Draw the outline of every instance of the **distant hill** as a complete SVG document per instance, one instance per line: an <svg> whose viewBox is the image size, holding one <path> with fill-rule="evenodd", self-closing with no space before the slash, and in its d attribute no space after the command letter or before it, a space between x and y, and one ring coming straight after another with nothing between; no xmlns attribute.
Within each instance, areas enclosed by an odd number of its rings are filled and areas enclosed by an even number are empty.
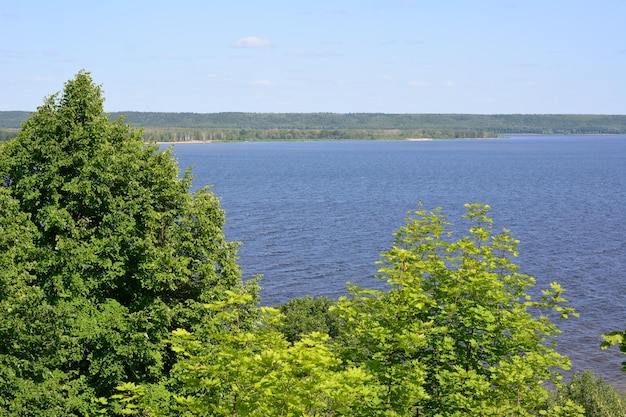
<svg viewBox="0 0 626 417"><path fill-rule="evenodd" d="M626 115L540 115L518 114L494 115L460 114L397 114L375 113L249 113L235 112L213 113L178 113L134 112L110 112L110 118L116 119L123 116L130 125L144 128L148 140L181 140L200 139L247 140L349 138L440 137L490 137L509 134L626 134ZM0 129L19 129L22 122L29 117L30 112L12 111L1 111L0 116Z"/></svg>
<svg viewBox="0 0 626 417"><path fill-rule="evenodd" d="M18 129L21 128L21 123L27 119L30 115L30 113L25 111L0 111L0 128Z"/></svg>
<svg viewBox="0 0 626 417"><path fill-rule="evenodd" d="M126 112L126 120L133 125L144 127L228 128L267 129L433 129L468 130L484 130L499 133L626 133L626 116L596 115L482 115L460 114L399 114L365 113L342 114L326 113L285 113L277 114L255 113L221 113L205 114L183 113L148 113ZM114 113L110 116L117 117L124 113Z"/></svg>

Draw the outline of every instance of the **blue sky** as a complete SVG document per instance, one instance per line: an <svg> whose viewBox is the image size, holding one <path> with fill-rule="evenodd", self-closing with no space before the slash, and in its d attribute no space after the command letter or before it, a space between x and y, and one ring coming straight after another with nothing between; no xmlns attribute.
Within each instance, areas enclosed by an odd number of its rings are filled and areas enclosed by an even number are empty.
<svg viewBox="0 0 626 417"><path fill-rule="evenodd" d="M401 1L342 0L291 1L209 1L62 1L0 0L0 110L35 110L45 97L62 89L64 83L82 69L90 71L95 82L104 86L106 111L222 112L227 111L261 112L502 113L569 113L626 114L626 0Z"/></svg>

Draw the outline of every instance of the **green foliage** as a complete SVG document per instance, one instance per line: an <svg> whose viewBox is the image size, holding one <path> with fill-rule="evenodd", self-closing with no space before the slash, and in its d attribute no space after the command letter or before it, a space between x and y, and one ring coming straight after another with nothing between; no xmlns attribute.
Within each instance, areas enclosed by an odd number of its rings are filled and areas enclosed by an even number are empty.
<svg viewBox="0 0 626 417"><path fill-rule="evenodd" d="M302 335L309 334L313 332L317 332L327 334L332 338L336 338L339 333L340 320L336 311L331 311L330 307L334 305L333 300L325 297L321 297L315 298L308 296L304 298L293 299L279 306L278 309L283 316L282 325L279 330L283 333L288 342L294 342L301 339Z"/></svg>
<svg viewBox="0 0 626 417"><path fill-rule="evenodd" d="M606 349L613 345L618 345L622 353L626 354L626 331L617 331L609 333L602 335L604 340L601 345L602 349ZM622 371L626 372L626 360L622 364Z"/></svg>
<svg viewBox="0 0 626 417"><path fill-rule="evenodd" d="M575 313L571 308L563 307L562 288L553 283L540 300L533 301L526 290L534 284L534 278L520 273L509 257L517 256L516 242L506 230L495 235L492 231L492 220L487 216L489 206L468 204L469 235L454 241L450 229L451 225L440 211L416 211L396 233L393 247L383 254L381 276L392 288L385 292L351 287L351 296L340 299L337 307L346 323L348 345L344 346L342 356L346 362L358 366L364 365L388 388L386 402L399 415L529 415L530 411L545 400L547 393L543 387L544 381L559 381L560 375L553 369L570 367L567 358L557 353L548 342L560 332L547 316L552 311L564 317Z"/></svg>
<svg viewBox="0 0 626 417"><path fill-rule="evenodd" d="M416 211L398 231L393 247L383 254L381 277L391 285L387 291L351 287L351 296L341 298L329 311L342 319L335 339L314 330L325 325L327 300L301 299L285 304L282 308L303 326L285 325L285 317L272 308L248 309L249 295L228 291L228 299L206 304L210 318L194 333L179 329L172 333L171 344L181 358L176 362L167 386L123 385L115 399L130 413L153 415L261 416L277 415L458 416L533 416L548 397L544 382L561 380L556 368L568 368L569 360L554 350L553 338L560 332L547 315L555 314L563 318L576 313L564 305L563 290L556 282L536 301L526 291L535 283L532 277L520 273L510 259L516 255L517 241L506 232L493 233L487 205L468 205L469 234L455 241L450 230L451 225L440 211ZM570 400L542 407L542 414L565 417L581 417L581 407ZM155 402L150 393L165 388L170 394ZM257 326L242 325L251 314L257 314ZM290 343L281 332L286 326L294 341Z"/></svg>
<svg viewBox="0 0 626 417"><path fill-rule="evenodd" d="M573 401L569 399L562 405L556 405L546 410L540 410L538 414L542 416L557 417L585 417L584 409L580 406L573 402Z"/></svg>
<svg viewBox="0 0 626 417"><path fill-rule="evenodd" d="M170 396L156 403L149 400L147 393L154 388L127 384L118 387L120 393L111 398L122 404L126 413L144 413L148 415L259 416L291 415L296 416L355 415L371 415L368 409L373 394L366 384L370 376L360 370L353 368L341 370L339 360L329 347L329 336L314 332L291 344L276 329L280 321L278 310L262 307L258 311L258 325L252 328L242 326L241 308L250 302L249 296L228 291L228 300L207 304L206 308L214 312L206 323L209 332L200 331L197 336L181 329L173 331L171 341L173 348L181 358L172 371L174 389Z"/></svg>
<svg viewBox="0 0 626 417"><path fill-rule="evenodd" d="M572 403L576 404L582 408L586 417L621 417L626 415L626 403L615 389L600 378L596 378L594 374L589 370L582 373L576 373L568 384L559 387L551 396L545 408L566 407L568 403ZM545 411L542 413L546 414L549 412Z"/></svg>
<svg viewBox="0 0 626 417"><path fill-rule="evenodd" d="M237 245L226 241L222 229L225 219L217 198L207 188L190 193L191 174L180 175L178 167L170 152L160 152L156 145L144 145L142 132L131 128L122 120L110 121L104 113L102 91L85 71L66 83L63 91L48 98L24 124L18 136L0 145L0 255L3 265L0 275L0 373L0 406L9 415L22 415L25 408L35 415L86 415L95 407L91 400L95 396L110 396L121 382L157 382L165 376L173 364L173 355L161 341L175 328L194 329L207 313L201 304L221 299L226 288L256 293L253 286L243 288L236 258Z"/></svg>
<svg viewBox="0 0 626 417"><path fill-rule="evenodd" d="M368 129L362 128L340 129L295 129L281 128L259 129L219 128L190 128L168 127L150 127L144 129L144 137L146 141L169 142L204 141L281 141L326 140L401 140L413 138L474 138L497 137L495 133L490 131L473 129L451 129L447 128L431 129L422 128L410 129Z"/></svg>

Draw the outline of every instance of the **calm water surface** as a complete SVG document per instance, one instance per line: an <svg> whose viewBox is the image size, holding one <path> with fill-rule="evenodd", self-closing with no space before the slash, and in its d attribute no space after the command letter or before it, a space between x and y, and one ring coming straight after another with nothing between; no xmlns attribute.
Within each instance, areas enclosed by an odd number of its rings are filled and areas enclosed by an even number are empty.
<svg viewBox="0 0 626 417"><path fill-rule="evenodd" d="M173 147L181 167L194 166L195 187L211 184L227 213L226 238L243 242L239 258L246 277L262 273L262 303L271 305L307 295L336 297L345 293L346 281L369 287L381 287L374 277L380 253L390 247L393 232L403 224L407 211L415 210L420 200L426 208L441 206L454 222L464 211L463 204L473 202L490 204L496 230L507 227L513 236L521 240L518 262L523 272L535 276L538 290L557 280L567 289L566 296L580 313L580 318L562 322L563 335L559 339L559 349L571 358L575 370L591 369L622 390L626 390L626 374L619 371L625 357L616 350L600 351L600 333L626 327L626 136L523 136L497 140L299 142L288 143L181 144Z"/></svg>

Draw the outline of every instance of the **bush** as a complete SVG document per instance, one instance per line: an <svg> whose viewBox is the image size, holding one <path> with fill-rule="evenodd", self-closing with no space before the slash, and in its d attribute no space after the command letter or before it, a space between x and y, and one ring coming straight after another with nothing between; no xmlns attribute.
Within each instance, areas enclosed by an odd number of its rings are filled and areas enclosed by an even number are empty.
<svg viewBox="0 0 626 417"><path fill-rule="evenodd" d="M301 339L302 335L308 334L312 332L317 332L328 334L331 338L335 338L338 333L339 320L338 315L335 311L329 311L329 308L335 303L331 299L324 297L315 298L308 296L304 298L293 299L279 306L279 310L284 316L283 324L281 331L287 340L292 343Z"/></svg>
<svg viewBox="0 0 626 417"><path fill-rule="evenodd" d="M601 378L597 378L590 369L580 373L576 373L572 378L570 382L556 390L549 400L548 405L563 406L569 399L584 408L586 417L621 417L626 416L626 402L615 389Z"/></svg>

